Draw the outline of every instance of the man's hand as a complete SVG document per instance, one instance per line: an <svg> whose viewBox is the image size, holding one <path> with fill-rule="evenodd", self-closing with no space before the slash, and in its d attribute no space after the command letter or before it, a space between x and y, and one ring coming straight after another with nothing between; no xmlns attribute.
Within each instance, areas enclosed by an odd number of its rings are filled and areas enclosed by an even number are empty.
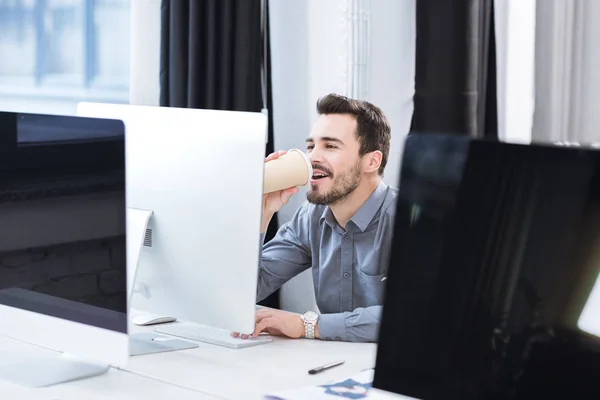
<svg viewBox="0 0 600 400"><path fill-rule="evenodd" d="M278 336L285 336L291 338L300 338L304 337L305 331L304 323L301 318L300 314L293 313L269 308L261 308L256 310L255 325L255 329L253 333L249 335L245 334L234 333L233 336L245 339L249 337L256 337L263 332L267 332L271 335Z"/></svg>
<svg viewBox="0 0 600 400"><path fill-rule="evenodd" d="M297 186L287 189L266 194L263 197L263 207L261 229L261 233L266 232L270 221L274 214L280 210L298 190ZM279 151L270 154L265 160L265 163L274 160L287 153L287 151Z"/></svg>

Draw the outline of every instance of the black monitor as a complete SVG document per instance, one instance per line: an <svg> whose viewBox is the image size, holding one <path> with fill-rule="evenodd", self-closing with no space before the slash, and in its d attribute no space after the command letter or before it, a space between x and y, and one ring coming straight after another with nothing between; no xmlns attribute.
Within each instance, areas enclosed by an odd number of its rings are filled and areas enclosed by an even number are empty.
<svg viewBox="0 0 600 400"><path fill-rule="evenodd" d="M125 126L122 121L66 116L0 112L0 334L100 363L102 372L108 364L122 366L129 357L128 342L126 255ZM19 356L14 354L1 354L0 359L0 379L12 379L28 385L54 379L57 375L50 369L45 377L41 374L29 375L27 369L4 368L3 363ZM64 376L56 379L70 380L74 376Z"/></svg>
<svg viewBox="0 0 600 400"><path fill-rule="evenodd" d="M390 258L373 387L423 400L445 399L478 400L552 398L600 398L600 338L579 330L578 320L600 272L600 150L538 145L520 145L473 139L454 135L410 134L406 142L402 164L392 250Z"/></svg>

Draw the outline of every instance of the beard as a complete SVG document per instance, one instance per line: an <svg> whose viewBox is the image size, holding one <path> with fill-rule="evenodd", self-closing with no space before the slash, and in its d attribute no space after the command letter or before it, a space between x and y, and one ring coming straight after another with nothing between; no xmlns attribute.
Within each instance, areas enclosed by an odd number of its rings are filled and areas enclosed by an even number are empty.
<svg viewBox="0 0 600 400"><path fill-rule="evenodd" d="M311 186L307 194L307 200L311 203L318 205L333 205L342 201L346 198L359 186L361 175L361 166L359 161L357 164L344 173L333 175L329 174L329 179L331 179L331 187L327 190L319 187L319 185L311 185Z"/></svg>

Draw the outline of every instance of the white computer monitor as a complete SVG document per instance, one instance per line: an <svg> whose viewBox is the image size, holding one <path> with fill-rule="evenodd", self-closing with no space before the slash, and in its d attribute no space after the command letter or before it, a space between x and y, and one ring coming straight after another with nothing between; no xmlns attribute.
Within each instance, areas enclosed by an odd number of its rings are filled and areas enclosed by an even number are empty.
<svg viewBox="0 0 600 400"><path fill-rule="evenodd" d="M129 247L141 249L138 260L132 255L129 260L129 274L136 277L131 292L132 307L146 312L173 317L194 323L230 331L249 332L254 331L262 201L263 174L267 124L266 115L259 113L91 103L81 103L78 107L78 116L122 119L127 127L127 185L128 219L139 221L128 226Z"/></svg>
<svg viewBox="0 0 600 400"><path fill-rule="evenodd" d="M101 374L107 371L109 366L124 367L129 359L126 284L126 238L125 159L124 126L121 121L99 120L86 118L0 112L0 129L4 140L0 154L0 324L0 335L56 351L54 352L33 351L28 357L4 345L0 355L0 379L31 387L41 387Z"/></svg>

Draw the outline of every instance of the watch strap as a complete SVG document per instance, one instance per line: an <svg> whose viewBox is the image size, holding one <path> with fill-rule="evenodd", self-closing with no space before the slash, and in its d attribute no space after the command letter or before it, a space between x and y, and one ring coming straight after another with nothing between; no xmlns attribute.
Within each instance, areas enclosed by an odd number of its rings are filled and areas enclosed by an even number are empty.
<svg viewBox="0 0 600 400"><path fill-rule="evenodd" d="M302 316L302 319L304 323L305 329L305 338L310 339L315 339L315 330L317 322L319 318L318 314L314 312L309 311Z"/></svg>
<svg viewBox="0 0 600 400"><path fill-rule="evenodd" d="M305 337L308 339L314 339L315 337L315 322L304 321L305 329Z"/></svg>

